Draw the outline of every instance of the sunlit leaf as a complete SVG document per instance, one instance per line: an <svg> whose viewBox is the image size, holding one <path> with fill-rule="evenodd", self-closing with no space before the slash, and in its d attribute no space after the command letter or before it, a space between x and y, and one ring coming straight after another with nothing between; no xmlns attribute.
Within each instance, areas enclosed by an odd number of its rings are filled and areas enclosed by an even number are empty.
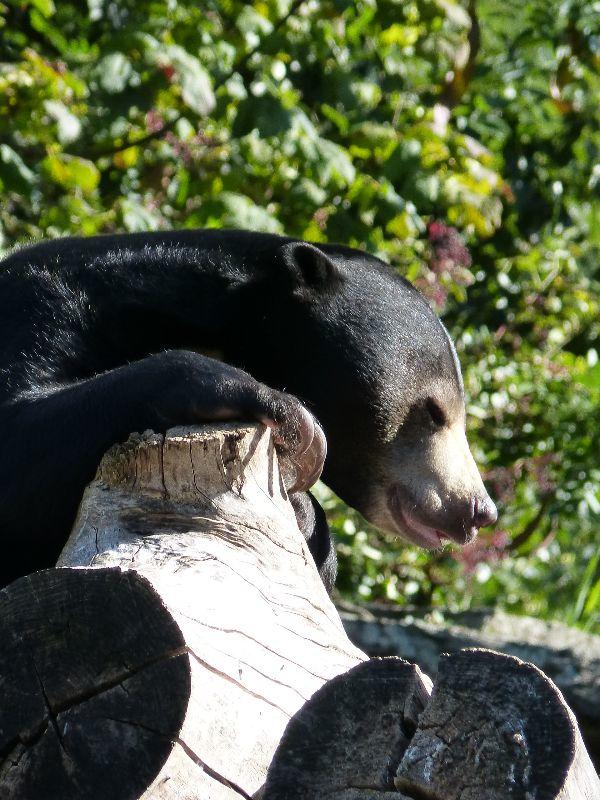
<svg viewBox="0 0 600 800"><path fill-rule="evenodd" d="M79 190L85 194L93 192L98 186L100 179L100 172L93 162L85 159L65 154L47 156L42 162L42 166L45 176L55 183L67 190Z"/></svg>
<svg viewBox="0 0 600 800"><path fill-rule="evenodd" d="M107 55L98 63L97 72L99 81L103 89L112 94L116 94L123 91L126 88L133 73L133 69L130 61L123 53L115 52Z"/></svg>
<svg viewBox="0 0 600 800"><path fill-rule="evenodd" d="M49 116L55 120L57 124L58 141L62 144L68 144L74 141L79 137L81 130L81 123L77 116L71 113L67 107L62 102L53 100L45 100L44 107Z"/></svg>

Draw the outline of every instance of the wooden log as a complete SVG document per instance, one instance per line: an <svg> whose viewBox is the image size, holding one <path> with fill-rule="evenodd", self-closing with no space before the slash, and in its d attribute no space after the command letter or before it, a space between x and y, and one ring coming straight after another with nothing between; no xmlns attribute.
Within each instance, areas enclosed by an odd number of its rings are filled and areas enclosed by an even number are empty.
<svg viewBox="0 0 600 800"><path fill-rule="evenodd" d="M454 653L466 648L483 648L505 653L536 665L557 685L575 715L587 749L597 770L600 769L600 637L559 623L511 615L495 609L483 609L452 613L445 610L442 618L438 610L377 604L357 605L342 603L337 607L350 641L371 656L399 656L416 663L426 674L435 675L440 655L444 653Z"/></svg>
<svg viewBox="0 0 600 800"><path fill-rule="evenodd" d="M0 618L0 689L3 700L0 715L0 796L20 800L113 800L139 798L146 800L237 800L255 795L264 782L272 756L289 719L323 683L367 658L351 645L315 569L282 484L270 431L262 427L223 426L138 436L108 453L83 499L76 525L56 568L21 579L2 592Z"/></svg>
<svg viewBox="0 0 600 800"><path fill-rule="evenodd" d="M465 650L452 656L442 656L431 700L419 720L416 732L400 763L396 779L397 788L412 797L439 798L446 800L499 800L503 798L546 800L599 800L600 782L584 746L574 716L556 686L537 668L514 657L483 650Z"/></svg>
<svg viewBox="0 0 600 800"><path fill-rule="evenodd" d="M372 659L327 682L290 721L269 770L263 800L304 800L308 798L327 798L331 800L381 800L402 799L394 782L397 767L415 731L419 717L429 699L431 682L416 666L398 658Z"/></svg>
<svg viewBox="0 0 600 800"><path fill-rule="evenodd" d="M409 798L416 800L599 800L600 784L586 752L574 718L555 685L536 668L513 657L482 650L466 650L456 655L443 657L430 700L422 691L419 669L397 659L373 659L326 683L290 721L269 771L263 800L300 800L307 798L334 800L386 800Z"/></svg>

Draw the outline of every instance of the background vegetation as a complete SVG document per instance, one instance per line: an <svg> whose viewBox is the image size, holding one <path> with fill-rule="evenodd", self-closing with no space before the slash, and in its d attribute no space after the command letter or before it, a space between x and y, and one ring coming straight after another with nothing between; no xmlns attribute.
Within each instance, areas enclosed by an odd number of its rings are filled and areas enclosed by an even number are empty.
<svg viewBox="0 0 600 800"><path fill-rule="evenodd" d="M341 561L340 590L345 596L461 608L482 603L600 629L600 374L599 351L600 139L600 6L586 0L357 0L260 0L256 2L149 0L0 0L0 246L63 234L205 226L234 226L287 233L318 241L340 241L375 252L417 283L443 315L456 340L465 371L471 439L502 513L498 527L466 550L429 555L382 536L321 489L338 536Z"/></svg>

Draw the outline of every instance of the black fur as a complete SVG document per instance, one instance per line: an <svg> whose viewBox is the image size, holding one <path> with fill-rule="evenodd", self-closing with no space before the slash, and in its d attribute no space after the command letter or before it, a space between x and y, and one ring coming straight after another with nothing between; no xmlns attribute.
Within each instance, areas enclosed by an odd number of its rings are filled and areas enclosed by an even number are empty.
<svg viewBox="0 0 600 800"><path fill-rule="evenodd" d="M310 551L326 589L330 594L333 589L337 574L337 560L335 546L332 540L324 510L310 492L297 492L289 496L295 512L299 528L304 534Z"/></svg>
<svg viewBox="0 0 600 800"><path fill-rule="evenodd" d="M412 368L409 355L420 345L421 360L431 372L454 369L436 319L417 291L374 258L342 246L310 246L288 238L238 231L185 231L53 240L12 253L0 266L0 528L5 554L0 572L1 583L54 563L72 524L85 484L91 480L103 451L133 431L215 419L225 410L230 418L288 420L298 413L298 396L322 423L330 446L323 479L349 503L360 509L385 466L378 463L377 443L385 431L401 422L403 389L397 375ZM313 499L295 499L298 518L326 583L333 583L336 557L322 511ZM193 351L214 349L222 353L223 362Z"/></svg>

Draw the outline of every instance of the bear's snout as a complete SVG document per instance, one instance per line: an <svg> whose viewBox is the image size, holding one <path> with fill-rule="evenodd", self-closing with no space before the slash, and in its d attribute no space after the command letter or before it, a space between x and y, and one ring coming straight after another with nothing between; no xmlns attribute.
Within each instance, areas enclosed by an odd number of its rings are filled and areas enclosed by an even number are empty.
<svg viewBox="0 0 600 800"><path fill-rule="evenodd" d="M495 524L498 518L497 506L487 494L483 499L479 498L474 498L472 502L472 523L474 527L478 529L484 527Z"/></svg>

